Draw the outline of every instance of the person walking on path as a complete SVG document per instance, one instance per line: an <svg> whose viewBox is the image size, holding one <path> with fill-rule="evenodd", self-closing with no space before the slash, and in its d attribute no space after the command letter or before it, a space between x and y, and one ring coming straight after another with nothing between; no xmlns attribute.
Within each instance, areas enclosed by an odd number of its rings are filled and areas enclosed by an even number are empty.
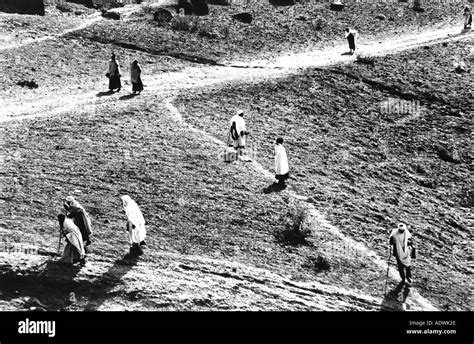
<svg viewBox="0 0 474 344"><path fill-rule="evenodd" d="M233 146L237 151L239 156L243 156L245 148L246 143L245 136L249 134L246 130L246 124L244 118L244 110L238 110L236 114L231 118L230 125L230 135L233 141Z"/></svg>
<svg viewBox="0 0 474 344"><path fill-rule="evenodd" d="M127 230L129 233L129 238L131 246L129 254L135 256L143 255L143 251L142 247L146 245L145 239L146 235L145 222L143 215L137 204L129 195L124 195L120 197L122 201L123 208L126 214L127 218Z"/></svg>
<svg viewBox="0 0 474 344"><path fill-rule="evenodd" d="M133 94L140 93L144 88L141 78L141 73L142 71L140 66L137 60L133 60L130 71L130 77L132 85L132 88Z"/></svg>
<svg viewBox="0 0 474 344"><path fill-rule="evenodd" d="M286 149L283 145L283 138L277 138L275 144L275 177L278 181L278 186L282 188L286 187L286 181L289 177L289 167Z"/></svg>
<svg viewBox="0 0 474 344"><path fill-rule="evenodd" d="M72 196L68 196L65 201L64 206L66 213L67 218L70 218L79 229L81 234L86 247L91 244L91 237L92 233L91 224L91 220L89 215L82 205Z"/></svg>
<svg viewBox="0 0 474 344"><path fill-rule="evenodd" d="M472 14L471 10L469 6L466 6L464 10L464 19L465 17L464 25L464 30L471 29L472 21Z"/></svg>
<svg viewBox="0 0 474 344"><path fill-rule="evenodd" d="M346 28L345 32L345 36L348 42L350 51L350 54L353 54L355 51L357 43L357 38L358 40L359 36L358 32L354 29Z"/></svg>
<svg viewBox="0 0 474 344"><path fill-rule="evenodd" d="M112 54L108 66L108 71L106 75L109 79L109 89L111 93L116 88L118 93L121 89L121 74L120 65L116 58L115 54Z"/></svg>
<svg viewBox="0 0 474 344"><path fill-rule="evenodd" d="M66 238L67 243L60 261L69 264L73 264L78 262L82 265L85 265L85 255L86 255L84 247L81 233L79 229L70 218L66 218L64 214L59 214L58 219L60 227L61 234Z"/></svg>
<svg viewBox="0 0 474 344"><path fill-rule="evenodd" d="M389 237L389 242L392 247L393 245L393 254L396 258L398 270L403 283L406 283L406 285L410 286L412 282L411 269L412 258L415 258L415 253L412 240L412 236L407 227L405 223L400 223L397 228L392 231Z"/></svg>

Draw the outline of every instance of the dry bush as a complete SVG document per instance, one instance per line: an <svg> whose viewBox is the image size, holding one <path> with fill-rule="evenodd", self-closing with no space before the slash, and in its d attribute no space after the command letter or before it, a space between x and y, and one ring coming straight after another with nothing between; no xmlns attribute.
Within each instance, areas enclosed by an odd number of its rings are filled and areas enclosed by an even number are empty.
<svg viewBox="0 0 474 344"><path fill-rule="evenodd" d="M197 17L191 16L176 16L171 20L170 24L173 29L183 31L192 32L196 32L198 29L199 21Z"/></svg>
<svg viewBox="0 0 474 344"><path fill-rule="evenodd" d="M327 271L331 270L331 265L328 260L323 256L319 255L316 257L309 257L307 261L303 266L304 267L313 271L316 273L319 273L323 271Z"/></svg>
<svg viewBox="0 0 474 344"><path fill-rule="evenodd" d="M358 55L356 61L358 63L367 65L371 65L371 66L375 65L376 59L375 61L375 57L367 55Z"/></svg>
<svg viewBox="0 0 474 344"><path fill-rule="evenodd" d="M285 216L285 229L275 234L280 243L293 246L302 245L309 245L309 242L307 240L311 233L308 223L308 215L306 210L302 208L297 206L297 207L290 209Z"/></svg>
<svg viewBox="0 0 474 344"><path fill-rule="evenodd" d="M328 26L328 23L323 17L319 16L312 21L312 25L313 29L317 31L321 31Z"/></svg>

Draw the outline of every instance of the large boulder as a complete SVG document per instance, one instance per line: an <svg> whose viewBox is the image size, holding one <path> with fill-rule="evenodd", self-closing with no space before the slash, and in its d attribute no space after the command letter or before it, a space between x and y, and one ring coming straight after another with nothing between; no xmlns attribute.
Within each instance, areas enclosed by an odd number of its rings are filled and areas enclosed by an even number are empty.
<svg viewBox="0 0 474 344"><path fill-rule="evenodd" d="M274 6L291 6L295 5L295 0L269 0L270 4Z"/></svg>
<svg viewBox="0 0 474 344"><path fill-rule="evenodd" d="M192 14L200 16L209 14L209 9L206 0L159 0L158 2L154 3L148 5L150 10L155 12L162 8L170 10L173 10L177 13L183 13L186 15L192 15Z"/></svg>
<svg viewBox="0 0 474 344"><path fill-rule="evenodd" d="M190 0L192 5L193 13L194 14L199 16L208 15L209 13L209 9L206 0Z"/></svg>
<svg viewBox="0 0 474 344"><path fill-rule="evenodd" d="M185 15L192 15L193 13L193 5L185 0L179 0L179 2L177 6L175 7L177 13L181 13Z"/></svg>
<svg viewBox="0 0 474 344"><path fill-rule="evenodd" d="M232 18L238 21L249 24L252 22L252 16L250 13L242 12L244 13L240 13L232 15Z"/></svg>
<svg viewBox="0 0 474 344"><path fill-rule="evenodd" d="M343 5L341 1L333 1L330 6L330 10L337 11L341 11L343 10L345 6Z"/></svg>
<svg viewBox="0 0 474 344"><path fill-rule="evenodd" d="M209 0L207 1L208 5L227 6L229 6L230 5L228 1L229 0Z"/></svg>
<svg viewBox="0 0 474 344"><path fill-rule="evenodd" d="M121 16L120 13L117 12L112 10L106 11L108 10L102 10L102 16L106 18L117 20L120 20Z"/></svg>
<svg viewBox="0 0 474 344"><path fill-rule="evenodd" d="M24 14L39 15L45 16L45 8L43 0L0 0L0 11L3 12Z"/></svg>
<svg viewBox="0 0 474 344"><path fill-rule="evenodd" d="M95 5L94 4L92 0L67 0L66 2L74 3L86 6L91 8Z"/></svg>

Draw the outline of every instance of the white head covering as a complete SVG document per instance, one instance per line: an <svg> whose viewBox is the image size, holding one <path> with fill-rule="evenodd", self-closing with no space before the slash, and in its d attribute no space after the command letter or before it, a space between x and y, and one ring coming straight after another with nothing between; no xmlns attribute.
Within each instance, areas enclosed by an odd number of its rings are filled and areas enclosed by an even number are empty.
<svg viewBox="0 0 474 344"><path fill-rule="evenodd" d="M399 223L398 226L397 225L399 231L403 231L407 229L407 228L406 224L402 223Z"/></svg>
<svg viewBox="0 0 474 344"><path fill-rule="evenodd" d="M130 196L126 195L122 195L121 198L123 203L123 207L125 211L127 217L129 221L137 227L141 224L145 225L145 221L141 211L140 210L137 204L134 200L132 200Z"/></svg>
<svg viewBox="0 0 474 344"><path fill-rule="evenodd" d="M405 223L399 223L396 229L393 230L390 236L394 238L394 243L396 247L396 251L399 259L405 266L411 266L411 257L410 252L408 248L408 241L412 236L407 227ZM400 231L401 228L404 231Z"/></svg>
<svg viewBox="0 0 474 344"><path fill-rule="evenodd" d="M146 234L145 225L145 221L143 215L138 206L136 202L127 195L119 196L122 200L124 209L129 222L136 227L130 231L130 239L131 243L139 243L144 240Z"/></svg>

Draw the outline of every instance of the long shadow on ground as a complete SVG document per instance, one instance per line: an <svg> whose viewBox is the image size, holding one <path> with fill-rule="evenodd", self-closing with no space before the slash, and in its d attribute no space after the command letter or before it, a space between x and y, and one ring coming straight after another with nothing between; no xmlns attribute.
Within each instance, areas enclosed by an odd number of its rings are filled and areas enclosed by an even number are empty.
<svg viewBox="0 0 474 344"><path fill-rule="evenodd" d="M387 293L382 301L380 311L404 311L402 305L406 300L410 292L409 288L404 287L404 283L400 282L398 285Z"/></svg>
<svg viewBox="0 0 474 344"><path fill-rule="evenodd" d="M138 257L132 256L127 253L124 257L116 260L113 266L112 266L99 278L99 282L107 285L104 289L99 289L96 293L92 294L88 302L83 309L86 311L96 311L105 301L108 297L107 294L121 279L125 275L136 265L138 261Z"/></svg>

